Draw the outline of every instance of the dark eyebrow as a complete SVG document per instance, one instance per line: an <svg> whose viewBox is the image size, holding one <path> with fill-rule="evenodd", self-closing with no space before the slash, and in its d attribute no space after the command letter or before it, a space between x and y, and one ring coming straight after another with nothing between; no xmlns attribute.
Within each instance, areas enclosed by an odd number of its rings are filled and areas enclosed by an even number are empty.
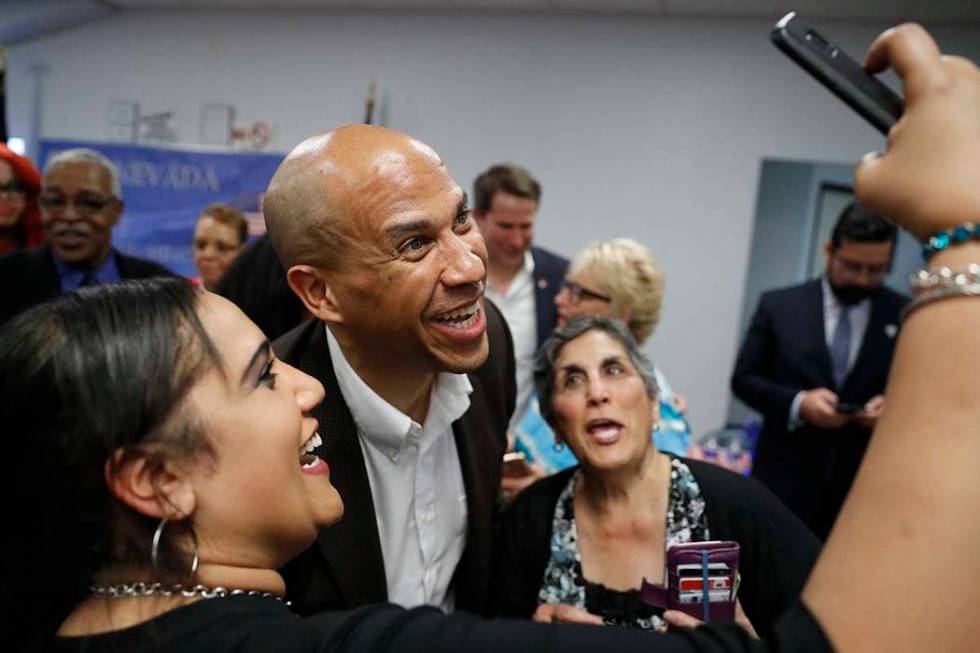
<svg viewBox="0 0 980 653"><path fill-rule="evenodd" d="M572 372L581 372L585 371L577 364L568 364L561 367L558 371L563 373L567 375Z"/></svg>
<svg viewBox="0 0 980 653"><path fill-rule="evenodd" d="M272 351L269 341L264 341L255 351L241 377L240 384L245 385L250 379L258 374L272 358Z"/></svg>
<svg viewBox="0 0 980 653"><path fill-rule="evenodd" d="M383 229L382 235L385 240L398 240L407 235L415 233L428 231L433 228L433 222L426 217L393 224L388 226ZM467 193L463 191L462 196L457 204L454 218L462 213L467 209L468 203L468 198Z"/></svg>
<svg viewBox="0 0 980 653"><path fill-rule="evenodd" d="M431 229L433 224L431 220L421 218L393 224L384 228L382 237L386 240L399 240L404 236L409 234L427 231Z"/></svg>

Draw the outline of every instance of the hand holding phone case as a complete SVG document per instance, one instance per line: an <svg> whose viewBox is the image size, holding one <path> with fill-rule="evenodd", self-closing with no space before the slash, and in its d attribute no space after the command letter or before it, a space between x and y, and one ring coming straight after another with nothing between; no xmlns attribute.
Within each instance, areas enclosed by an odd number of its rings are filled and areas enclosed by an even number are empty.
<svg viewBox="0 0 980 653"><path fill-rule="evenodd" d="M651 584L644 579L641 588L641 596L646 603L667 610L679 610L705 622L734 620L740 549L738 543L730 541L709 541L681 544L670 547L667 552L667 587Z"/></svg>

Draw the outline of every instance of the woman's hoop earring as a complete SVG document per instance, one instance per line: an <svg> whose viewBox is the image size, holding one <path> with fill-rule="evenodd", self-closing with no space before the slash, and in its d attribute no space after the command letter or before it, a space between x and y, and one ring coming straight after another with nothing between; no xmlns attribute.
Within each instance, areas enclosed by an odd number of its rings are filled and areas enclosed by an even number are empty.
<svg viewBox="0 0 980 653"><path fill-rule="evenodd" d="M653 427L652 431L657 432L661 430L661 424L658 420L653 426Z"/></svg>
<svg viewBox="0 0 980 653"><path fill-rule="evenodd" d="M554 446L553 444L553 449L556 453L560 453L564 451L565 447L564 443L560 442L555 442Z"/></svg>
<svg viewBox="0 0 980 653"><path fill-rule="evenodd" d="M163 532L167 524L171 520L167 517L163 517L157 527L152 540L151 553L151 564L154 570L159 570L159 547ZM193 555L190 572L191 577L195 576L199 563L199 549L197 540L193 528L188 525L188 530L190 533L193 550Z"/></svg>

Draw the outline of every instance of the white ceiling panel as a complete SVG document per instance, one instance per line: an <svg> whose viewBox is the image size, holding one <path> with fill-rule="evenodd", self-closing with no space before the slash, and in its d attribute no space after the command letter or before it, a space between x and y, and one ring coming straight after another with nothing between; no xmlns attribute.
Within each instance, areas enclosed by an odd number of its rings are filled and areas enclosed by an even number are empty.
<svg viewBox="0 0 980 653"><path fill-rule="evenodd" d="M653 16L734 17L773 19L792 9L811 21L854 20L885 22L912 20L929 23L980 24L980 0L0 0L3 5L3 18L0 22L0 41L10 44L33 39L59 30L68 29L119 11L142 10L206 10L210 9L251 11L260 9L333 10L361 9L365 10L516 11L554 12L639 13Z"/></svg>
<svg viewBox="0 0 980 653"><path fill-rule="evenodd" d="M552 0L453 0L454 7L458 9L504 10L538 11L554 9Z"/></svg>
<svg viewBox="0 0 980 653"><path fill-rule="evenodd" d="M67 29L73 28L90 21L102 18L116 12L112 7L85 0L4 0L0 15L0 43L13 44L37 38L44 35Z"/></svg>
<svg viewBox="0 0 980 653"><path fill-rule="evenodd" d="M733 16L756 17L768 17L786 12L782 8L785 3L780 0L663 0L663 11L666 15L679 16Z"/></svg>
<svg viewBox="0 0 980 653"><path fill-rule="evenodd" d="M659 14L663 13L664 0L605 0L601 3L594 0L551 0L556 10L569 11L610 12L622 12Z"/></svg>
<svg viewBox="0 0 980 653"><path fill-rule="evenodd" d="M953 22L980 20L980 0L53 0L36 4L57 4L96 5L104 7L170 9L188 8L207 9L255 9L259 8L336 9L355 7L369 7L373 9L395 9L522 10L531 11L554 10L606 12L610 13L627 11L676 16L770 17L794 10L805 16L824 19L913 20Z"/></svg>
<svg viewBox="0 0 980 653"><path fill-rule="evenodd" d="M900 20L907 20L909 16L908 6L910 3L906 0L865 0L846 2L835 0L831 2L824 0L795 0L789 4L791 9L795 11L802 17L808 17L824 19L893 21Z"/></svg>

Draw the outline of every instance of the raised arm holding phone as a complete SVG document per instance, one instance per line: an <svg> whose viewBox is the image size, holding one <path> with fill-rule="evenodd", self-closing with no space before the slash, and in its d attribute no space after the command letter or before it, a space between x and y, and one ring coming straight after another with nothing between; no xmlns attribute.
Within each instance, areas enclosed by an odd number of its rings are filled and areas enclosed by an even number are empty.
<svg viewBox="0 0 980 653"><path fill-rule="evenodd" d="M899 338L887 391L888 401L851 492L802 596L837 649L844 651L974 651L980 630L971 610L980 597L980 588L974 580L980 572L980 525L975 508L980 497L980 407L974 386L980 366L980 341L975 337L980 319L980 298L955 297L923 305L908 316ZM904 115L890 132L885 153L867 155L856 169L856 193L866 207L888 217L920 239L980 218L980 72L972 61L942 55L931 36L917 25L906 25L886 31L872 45L864 65L873 73L892 67L903 81L906 100ZM927 267L958 269L980 262L980 245L975 240L938 253ZM946 573L952 562L957 572Z"/></svg>

